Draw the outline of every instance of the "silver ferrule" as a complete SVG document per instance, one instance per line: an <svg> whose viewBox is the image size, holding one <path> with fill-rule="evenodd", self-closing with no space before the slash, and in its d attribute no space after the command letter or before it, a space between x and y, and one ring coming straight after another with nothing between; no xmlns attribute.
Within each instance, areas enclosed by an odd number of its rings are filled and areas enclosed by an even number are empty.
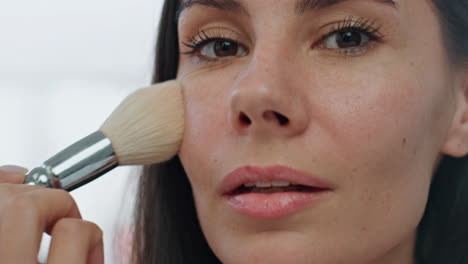
<svg viewBox="0 0 468 264"><path fill-rule="evenodd" d="M31 170L26 176L25 184L45 186L51 188L63 189L69 191L73 190L93 180L118 166L118 162L110 141L102 132L97 131L84 138L70 146L46 161L42 165Z"/></svg>

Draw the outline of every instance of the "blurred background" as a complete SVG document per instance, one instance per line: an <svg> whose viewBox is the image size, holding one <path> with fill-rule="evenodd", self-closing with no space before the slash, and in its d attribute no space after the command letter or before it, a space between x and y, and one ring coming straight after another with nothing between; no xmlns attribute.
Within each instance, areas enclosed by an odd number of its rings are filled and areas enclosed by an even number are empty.
<svg viewBox="0 0 468 264"><path fill-rule="evenodd" d="M79 139L95 131L123 98L131 92L150 83L153 57L153 52L162 4L163 0L82 0L78 1L64 0L16 0L0 2L0 119L2 123L0 131L0 165L14 164L29 168L37 166L57 152ZM84 219L97 223L104 232L106 263L121 263L120 258L115 256L116 251L125 255L125 248L128 244L124 237L129 224L133 196L132 183L136 183L139 167L122 167L71 193L77 202ZM48 238L46 236L40 253L43 263L46 254Z"/></svg>

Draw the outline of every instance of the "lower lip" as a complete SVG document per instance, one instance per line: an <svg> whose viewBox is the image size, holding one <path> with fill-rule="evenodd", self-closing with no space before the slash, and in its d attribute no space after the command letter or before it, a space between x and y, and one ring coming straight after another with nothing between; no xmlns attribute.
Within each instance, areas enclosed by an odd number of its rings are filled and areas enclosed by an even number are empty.
<svg viewBox="0 0 468 264"><path fill-rule="evenodd" d="M305 192L287 192L265 193L245 193L232 196L226 196L227 202L232 207L238 212L245 215L256 218L262 218L266 219L271 218L277 218L291 214L300 210L306 207L312 206L325 199L332 192L329 190L321 190L323 191Z"/></svg>

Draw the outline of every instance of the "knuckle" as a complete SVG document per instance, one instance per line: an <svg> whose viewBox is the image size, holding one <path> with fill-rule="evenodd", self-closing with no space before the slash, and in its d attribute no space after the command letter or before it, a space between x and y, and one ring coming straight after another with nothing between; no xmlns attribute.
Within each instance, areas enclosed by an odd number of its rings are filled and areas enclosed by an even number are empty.
<svg viewBox="0 0 468 264"><path fill-rule="evenodd" d="M77 208L77 205L75 200L72 195L68 192L64 190L60 189L49 189L46 191L54 192L59 198L60 201L70 205L71 206L75 208Z"/></svg>
<svg viewBox="0 0 468 264"><path fill-rule="evenodd" d="M91 233L99 237L101 237L103 236L103 232L101 228L95 223L89 221L83 220L84 223L87 227Z"/></svg>
<svg viewBox="0 0 468 264"><path fill-rule="evenodd" d="M52 236L59 234L61 235L73 237L82 236L86 234L91 234L96 235L96 232L100 236L102 236L102 231L96 224L91 222L78 219L70 218L61 218L55 225L52 231Z"/></svg>
<svg viewBox="0 0 468 264"><path fill-rule="evenodd" d="M55 189L45 188L43 189L35 190L30 193L31 196L39 197L37 199L43 201L39 205L44 211L46 207L53 206L59 208L68 208L68 213L72 213L73 217L79 216L79 210L76 202L69 192L59 189Z"/></svg>
<svg viewBox="0 0 468 264"><path fill-rule="evenodd" d="M58 233L69 236L74 236L79 235L82 231L82 226L79 221L80 220L69 218L63 218L59 220L58 220L55 225L54 224L53 230L51 235L53 236L57 234Z"/></svg>

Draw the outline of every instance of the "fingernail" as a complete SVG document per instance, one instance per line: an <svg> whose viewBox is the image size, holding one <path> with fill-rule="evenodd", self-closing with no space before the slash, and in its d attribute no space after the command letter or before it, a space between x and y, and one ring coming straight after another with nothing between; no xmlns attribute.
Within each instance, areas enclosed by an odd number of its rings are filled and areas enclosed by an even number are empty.
<svg viewBox="0 0 468 264"><path fill-rule="evenodd" d="M28 170L26 168L14 165L3 165L5 166L0 166L0 171L1 171L8 173L20 173L25 174Z"/></svg>

